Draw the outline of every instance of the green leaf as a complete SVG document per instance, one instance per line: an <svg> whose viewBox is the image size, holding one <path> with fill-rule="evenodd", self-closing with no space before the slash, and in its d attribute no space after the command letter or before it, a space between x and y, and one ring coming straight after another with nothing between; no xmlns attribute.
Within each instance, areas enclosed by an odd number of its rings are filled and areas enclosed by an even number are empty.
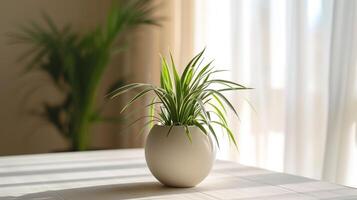
<svg viewBox="0 0 357 200"><path fill-rule="evenodd" d="M151 102L149 106L150 106L149 113L150 116L154 116L151 118L152 122L153 122L153 121L155 114L155 109L154 109L156 98L157 100L157 97L153 97L155 98L152 98ZM149 128L151 128L155 125L153 124L155 123L150 123L149 126Z"/></svg>
<svg viewBox="0 0 357 200"><path fill-rule="evenodd" d="M171 125L168 131L166 136L168 137L171 132L171 131L174 126L175 125Z"/></svg>
<svg viewBox="0 0 357 200"><path fill-rule="evenodd" d="M170 74L168 66L165 58L160 59L162 60L162 64L161 79L161 87L166 90L168 91L172 91L173 89L173 85L172 83Z"/></svg>
<svg viewBox="0 0 357 200"><path fill-rule="evenodd" d="M195 120L193 123L193 124L199 128L205 135L209 135L208 134L206 130L200 123Z"/></svg>
<svg viewBox="0 0 357 200"><path fill-rule="evenodd" d="M224 95L217 91L215 90L210 89L206 90L209 91L215 94L226 103L235 114L237 117L238 115L238 114L236 110L232 104L230 102Z"/></svg>
<svg viewBox="0 0 357 200"><path fill-rule="evenodd" d="M214 109L216 112L215 112L218 116L223 122L226 126L227 124L227 122L224 114L218 107L211 103L208 104L211 105Z"/></svg>
<svg viewBox="0 0 357 200"><path fill-rule="evenodd" d="M186 134L191 144L192 144L192 138L191 134L187 125L184 126L185 132Z"/></svg>
<svg viewBox="0 0 357 200"><path fill-rule="evenodd" d="M130 83L132 84L128 84L118 88L106 95L106 96L111 98L111 99L115 98L120 95L125 93L131 90L142 87L151 87L151 85L150 84L134 83Z"/></svg>
<svg viewBox="0 0 357 200"><path fill-rule="evenodd" d="M225 83L229 84L242 88L246 88L246 87L242 85L231 81L219 79L215 79L207 81L210 83ZM251 89L250 87L249 89Z"/></svg>
<svg viewBox="0 0 357 200"><path fill-rule="evenodd" d="M220 122L216 121L212 121L212 123L217 124L226 129L228 134L230 138L233 142L236 148L238 148L238 145L235 138L233 133L232 132L228 127L228 126Z"/></svg>
<svg viewBox="0 0 357 200"><path fill-rule="evenodd" d="M125 111L130 105L142 97L149 92L153 91L155 89L151 88L147 88L149 89L146 89L142 91L132 98L124 107L121 111L121 113Z"/></svg>

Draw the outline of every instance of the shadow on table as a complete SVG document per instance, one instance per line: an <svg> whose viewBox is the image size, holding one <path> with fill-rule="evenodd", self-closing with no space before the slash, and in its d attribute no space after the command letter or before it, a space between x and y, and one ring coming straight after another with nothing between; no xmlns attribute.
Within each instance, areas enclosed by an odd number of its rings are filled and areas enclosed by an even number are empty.
<svg viewBox="0 0 357 200"><path fill-rule="evenodd" d="M262 183L261 181L268 182L272 185L278 185L282 183L296 183L309 182L310 180L293 176L288 176L291 178L284 178L283 174L276 173L274 174L267 174L251 176L246 176L249 180L242 178L232 176L218 179L205 181L205 182L197 187L191 188L175 188L163 186L163 185L156 181L151 181L131 183L100 185L88 187L81 187L80 182L78 184L78 188L70 189L54 190L24 195L16 198L14 197L4 197L0 199L9 200L19 199L34 200L62 200L67 199L74 200L79 199L84 200L104 200L135 199L139 198L144 199L153 199L157 198L164 199L175 199L184 194L196 195L201 197L213 191L217 191L229 189L233 189L254 188L266 186L266 183ZM236 169L229 169L230 171L234 171ZM239 169L243 171L247 169ZM70 182L74 185L75 182ZM136 178L140 179L140 176Z"/></svg>
<svg viewBox="0 0 357 200"><path fill-rule="evenodd" d="M94 172L100 170L112 170L138 168L145 168L147 164L141 163L135 163L133 164L127 164L108 166L99 166L101 167L95 166L80 167L74 168L70 168L62 169L64 168L54 169L47 169L39 170L35 171L31 170L7 172L0 172L0 177L4 177L19 176L33 175L38 174L36 175L46 174L63 173L84 172L84 171L89 172L93 171Z"/></svg>
<svg viewBox="0 0 357 200"><path fill-rule="evenodd" d="M137 183L130 183L89 187L63 190L49 191L31 194L24 195L19 197L0 197L0 199L9 200L19 199L34 200L58 200L69 199L74 200L78 199L85 200L98 200L113 199L117 200L122 199L131 199L149 197L151 198L157 196L169 195L178 194L198 192L193 188L175 188L167 187L157 182L139 182Z"/></svg>
<svg viewBox="0 0 357 200"><path fill-rule="evenodd" d="M276 186L285 184L311 182L315 180L280 173L270 172L266 171L263 175L258 169L249 167L232 167L230 166L222 167L212 170L211 177L207 178L204 182L197 187L191 188L172 188L164 186L158 182L153 180L153 177L146 170L144 174L138 174L104 177L100 177L72 178L68 180L36 181L32 181L25 183L14 183L0 184L0 199L9 200L19 199L34 200L62 200L67 199L74 200L78 199L85 200L105 200L134 199L138 198L145 199L167 199L169 198L174 199L184 194L196 195L201 197L209 193L213 193L217 191L225 191L228 189L241 189L248 188L252 189L267 186ZM1 186L4 188L10 188L15 191L18 188L26 188L27 193L31 193L31 186L35 189L41 188L43 192L39 192L16 197L1 197ZM134 166L131 163L119 166L106 166L106 170L116 169L125 170L133 168L144 168L144 164L138 164ZM72 170L51 169L51 170L42 171L35 174L40 175L62 172L65 175ZM92 174L96 173L94 166L75 169L77 172L88 171ZM122 180L120 179L131 180L131 183L113 183L112 181ZM23 171L21 175L30 175L29 171ZM71 189L64 189L69 187L70 185ZM103 170L102 165L99 169ZM48 185L48 191L44 191L47 189ZM7 174L11 178L9 174Z"/></svg>

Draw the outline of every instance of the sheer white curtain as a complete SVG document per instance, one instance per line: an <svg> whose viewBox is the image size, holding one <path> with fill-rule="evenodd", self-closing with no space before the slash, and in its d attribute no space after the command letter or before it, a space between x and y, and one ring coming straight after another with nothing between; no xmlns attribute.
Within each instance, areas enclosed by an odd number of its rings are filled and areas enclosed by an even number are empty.
<svg viewBox="0 0 357 200"><path fill-rule="evenodd" d="M223 75L253 88L255 90L230 95L238 107L240 114L240 121L232 116L230 121L239 139L239 152L230 147L227 142L221 149L218 157L238 161L242 163L335 182L357 187L357 138L356 134L357 108L357 2L352 0L341 1L325 0L302 1L296 0L197 0L195 7L195 52L207 46L208 58L215 58L215 64L221 68L230 69L231 72Z"/></svg>

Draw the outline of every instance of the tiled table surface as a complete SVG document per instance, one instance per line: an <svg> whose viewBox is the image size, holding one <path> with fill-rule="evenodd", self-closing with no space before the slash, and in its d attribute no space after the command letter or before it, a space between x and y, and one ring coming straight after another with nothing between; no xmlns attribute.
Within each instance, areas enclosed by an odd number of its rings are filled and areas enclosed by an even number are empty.
<svg viewBox="0 0 357 200"><path fill-rule="evenodd" d="M217 199L281 200L304 200L325 199L348 200L357 199L357 189L350 188L338 185L286 174L273 172L257 168L249 167L230 162L217 161L211 174L197 187L183 189L166 187L157 182L146 167L143 150L139 149L131 150L117 150L71 153L64 153L0 157L0 199L26 199L49 200L89 200L150 199L193 199L197 200L204 199L210 200Z"/></svg>

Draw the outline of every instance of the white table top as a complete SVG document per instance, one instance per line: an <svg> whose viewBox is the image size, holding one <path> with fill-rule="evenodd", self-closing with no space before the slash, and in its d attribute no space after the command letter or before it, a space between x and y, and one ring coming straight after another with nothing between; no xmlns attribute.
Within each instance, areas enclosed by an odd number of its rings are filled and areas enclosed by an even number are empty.
<svg viewBox="0 0 357 200"><path fill-rule="evenodd" d="M230 162L217 161L211 174L199 185L193 188L171 188L163 186L154 179L145 164L143 149L134 149L132 150L116 150L70 153L64 153L33 155L0 157L0 199L26 199L49 200L89 200L150 199L193 199L197 200L206 199L238 199L261 200L302 200L325 199L348 200L357 199L357 189L350 188L338 185L286 174L273 172L257 168L249 167Z"/></svg>

